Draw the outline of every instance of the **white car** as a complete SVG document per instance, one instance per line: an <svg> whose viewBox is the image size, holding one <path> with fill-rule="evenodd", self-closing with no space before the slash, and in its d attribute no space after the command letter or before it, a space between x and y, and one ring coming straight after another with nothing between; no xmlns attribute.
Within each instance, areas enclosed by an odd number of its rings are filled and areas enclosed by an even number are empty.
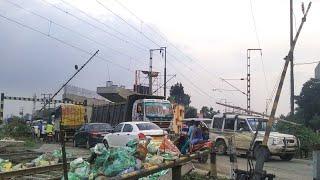
<svg viewBox="0 0 320 180"><path fill-rule="evenodd" d="M103 142L106 146L111 147L115 147L126 146L127 143L131 140L136 139L140 139L149 136L152 138L152 141L162 141L167 132L163 130L157 125L151 122L141 121L135 121L131 122L124 122L117 125L112 132L113 133L106 134L104 138L103 137Z"/></svg>

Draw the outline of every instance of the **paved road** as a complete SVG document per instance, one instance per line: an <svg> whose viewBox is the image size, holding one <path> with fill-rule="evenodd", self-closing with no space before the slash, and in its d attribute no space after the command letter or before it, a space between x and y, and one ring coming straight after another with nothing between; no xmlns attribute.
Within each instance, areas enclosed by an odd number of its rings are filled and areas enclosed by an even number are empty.
<svg viewBox="0 0 320 180"><path fill-rule="evenodd" d="M273 157L270 161L265 163L265 167L264 170L265 170L269 173L275 174L276 175L276 179L283 180L311 180L313 179L312 175L313 169L312 161L310 160L306 160L294 159L290 161L282 161L276 157ZM217 156L217 169L218 173L224 176L229 176L230 174L230 164L229 157L227 156ZM247 167L247 162L245 158L238 157L238 168L241 169L245 170ZM203 165L196 163L195 165L197 168L210 170L209 169L209 164Z"/></svg>

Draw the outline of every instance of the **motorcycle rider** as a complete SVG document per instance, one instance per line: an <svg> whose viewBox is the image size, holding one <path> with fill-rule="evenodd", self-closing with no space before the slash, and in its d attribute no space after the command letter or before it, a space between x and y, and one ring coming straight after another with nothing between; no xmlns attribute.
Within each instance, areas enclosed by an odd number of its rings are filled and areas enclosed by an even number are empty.
<svg viewBox="0 0 320 180"><path fill-rule="evenodd" d="M199 142L203 140L203 134L202 130L200 126L200 122L198 121L196 122L195 123L195 128L194 128L190 138L190 141L191 145L197 144Z"/></svg>
<svg viewBox="0 0 320 180"><path fill-rule="evenodd" d="M47 142L49 142L53 141L53 133L54 127L51 122L48 122L46 126L46 130L45 128L46 132Z"/></svg>

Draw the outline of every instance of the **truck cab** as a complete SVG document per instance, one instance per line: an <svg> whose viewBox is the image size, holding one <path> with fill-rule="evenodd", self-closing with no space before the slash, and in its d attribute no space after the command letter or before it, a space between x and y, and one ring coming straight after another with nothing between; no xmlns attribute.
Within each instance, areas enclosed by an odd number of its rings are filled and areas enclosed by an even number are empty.
<svg viewBox="0 0 320 180"><path fill-rule="evenodd" d="M229 145L228 140L233 137L235 147L238 151L239 155L241 152L245 153L249 150L252 140L256 131L258 130L257 136L254 142L253 141L254 154L257 149L258 145L262 143L267 123L267 119L257 116L244 115L230 114L219 114L214 116L211 126L210 131L210 139L216 142L216 146L219 154L225 154ZM271 155L278 156L283 160L291 160L299 146L299 142L297 138L293 135L285 134L280 133L273 130L270 134L270 136L267 144L269 152L266 158L267 161Z"/></svg>
<svg viewBox="0 0 320 180"><path fill-rule="evenodd" d="M132 112L132 121L148 121L152 122L156 124L161 128L166 129L170 126L174 115L173 114L173 110L172 105L168 100L158 99L139 99L134 102Z"/></svg>

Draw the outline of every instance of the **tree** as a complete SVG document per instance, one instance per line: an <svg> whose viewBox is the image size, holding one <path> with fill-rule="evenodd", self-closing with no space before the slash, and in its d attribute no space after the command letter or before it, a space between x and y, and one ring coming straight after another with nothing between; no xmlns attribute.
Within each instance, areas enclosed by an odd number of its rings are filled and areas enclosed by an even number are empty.
<svg viewBox="0 0 320 180"><path fill-rule="evenodd" d="M203 106L200 111L200 113L202 113L204 118L208 118L212 119L214 115L218 113L219 112L214 111L212 107L208 108L210 107L204 106Z"/></svg>
<svg viewBox="0 0 320 180"><path fill-rule="evenodd" d="M175 85L171 86L170 93L170 97L167 99L171 102L177 103L186 106L184 107L188 107L189 106L191 102L190 100L190 96L184 92L184 88L181 83L176 83Z"/></svg>
<svg viewBox="0 0 320 180"><path fill-rule="evenodd" d="M320 116L320 80L312 78L310 80L305 83L304 83L303 87L299 96L296 96L296 104L298 105L297 112L296 114L300 114L303 117L305 125L310 127L314 129L319 128L320 128L319 126L315 127L312 127L312 125L320 125L320 118L317 116Z"/></svg>
<svg viewBox="0 0 320 180"><path fill-rule="evenodd" d="M197 109L196 108L191 106L187 106L185 109L185 118L197 118Z"/></svg>

